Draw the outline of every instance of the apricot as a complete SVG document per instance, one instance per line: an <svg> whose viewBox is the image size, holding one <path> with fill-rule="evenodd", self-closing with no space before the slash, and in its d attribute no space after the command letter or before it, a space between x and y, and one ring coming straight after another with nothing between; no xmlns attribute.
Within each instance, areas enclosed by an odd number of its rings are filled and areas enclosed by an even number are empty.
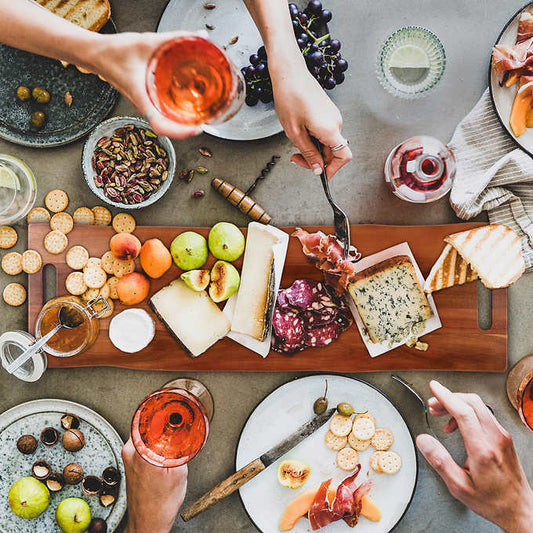
<svg viewBox="0 0 533 533"><path fill-rule="evenodd" d="M111 251L116 258L122 260L133 260L137 258L141 249L141 243L137 237L128 233L116 233L111 239L109 245Z"/></svg>
<svg viewBox="0 0 533 533"><path fill-rule="evenodd" d="M172 257L169 250L165 246L159 239L155 238L145 241L143 244L140 251L140 261L143 271L151 278L156 279L162 277L170 268L172 264Z"/></svg>
<svg viewBox="0 0 533 533"><path fill-rule="evenodd" d="M116 286L116 290L121 303L125 305L136 305L140 303L148 297L150 286L150 282L146 276L138 272L133 272L120 278Z"/></svg>

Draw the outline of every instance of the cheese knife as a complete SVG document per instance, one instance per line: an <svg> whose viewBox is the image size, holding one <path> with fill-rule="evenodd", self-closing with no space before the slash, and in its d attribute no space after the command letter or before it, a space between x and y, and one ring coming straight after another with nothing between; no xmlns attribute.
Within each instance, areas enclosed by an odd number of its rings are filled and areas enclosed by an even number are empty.
<svg viewBox="0 0 533 533"><path fill-rule="evenodd" d="M248 464L220 483L214 488L200 498L181 513L181 516L184 521L188 521L234 492L275 462L322 426L329 420L336 410L334 407L321 414L316 416L296 430L296 431L256 459Z"/></svg>

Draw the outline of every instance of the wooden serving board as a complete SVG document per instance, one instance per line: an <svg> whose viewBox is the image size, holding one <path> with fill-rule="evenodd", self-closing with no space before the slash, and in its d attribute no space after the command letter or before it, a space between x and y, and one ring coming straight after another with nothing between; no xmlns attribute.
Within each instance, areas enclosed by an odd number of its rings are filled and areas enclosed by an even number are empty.
<svg viewBox="0 0 533 533"><path fill-rule="evenodd" d="M224 338L196 359L190 357L172 338L161 323L157 322L156 337L146 349L134 355L121 353L110 342L108 336L109 319L102 320L98 339L89 351L71 358L48 357L49 367L113 366L153 370L196 371L318 371L355 372L397 370L432 370L502 372L507 368L507 293L506 289L492 291L492 326L484 331L478 327L478 287L476 282L435 293L435 299L443 327L423 338L431 345L427 352L416 351L405 346L373 359L368 354L355 325L341 335L339 340L326 347L307 349L292 356L287 356L272 352L264 359L228 338ZM425 276L443 249L443 238L448 234L476 227L481 224L470 223L436 226L402 226L356 225L351 227L352 242L366 256L404 241L408 242ZM115 231L110 227L77 225L69 235L69 246L80 244L86 247L92 256L101 256L108 248L108 242ZM28 246L42 253L44 265L53 264L57 271L57 295L65 294L64 281L70 270L64 261L64 254L54 256L44 250L43 239L49 228L47 224L33 224L29 226ZM298 240L291 237L281 287L287 287L297 278L321 279L321 274L305 259ZM43 270L29 278L29 331L33 333L36 318L43 304ZM169 246L175 236L189 228L207 236L208 228L138 227L135 232L141 241L156 237ZM174 265L164 277L151 283L151 295L181 274ZM334 233L332 227L307 227L309 231L321 230L327 233ZM282 228L290 234L295 228ZM122 311L122 305L118 304L115 311ZM140 306L150 310L146 303Z"/></svg>

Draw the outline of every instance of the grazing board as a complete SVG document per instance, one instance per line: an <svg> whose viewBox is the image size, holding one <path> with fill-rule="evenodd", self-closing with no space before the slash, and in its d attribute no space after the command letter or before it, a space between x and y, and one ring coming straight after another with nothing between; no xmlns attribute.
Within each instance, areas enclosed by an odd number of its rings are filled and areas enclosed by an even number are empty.
<svg viewBox="0 0 533 533"><path fill-rule="evenodd" d="M474 282L463 286L454 287L434 294L443 327L423 338L430 346L427 353L403 346L377 358L370 357L354 324L337 341L326 347L307 349L292 356L286 356L273 351L264 359L228 338L224 338L196 359L191 358L173 339L161 323L156 319L156 337L146 349L134 355L122 353L111 344L108 337L109 319L101 320L100 333L94 345L84 353L71 358L48 357L49 367L113 366L151 370L196 371L316 371L355 372L401 370L430 370L504 372L507 366L507 289L491 291L492 323L488 329L481 329L478 324L478 284ZM407 241L424 275L428 274L431 267L442 251L444 237L449 234L479 226L476 222L435 226L407 226L355 225L351 227L352 242L364 256L369 255L396 244ZM65 264L64 254L52 255L43 248L43 238L49 230L48 224L30 224L27 247L40 251L44 265L55 265L57 276L57 295L65 294L64 281L71 269ZM108 243L114 232L113 227L76 225L69 235L69 247L78 244L85 246L92 256L100 256L108 250ZM287 287L297 278L321 279L321 273L305 259L298 240L291 237L282 279L282 287ZM29 277L29 330L33 334L36 318L43 304L43 270ZM206 236L210 228L146 227L137 227L135 233L141 241L156 237L168 246L176 235L183 231L192 229ZM150 294L155 292L178 276L181 272L174 265L160 280L152 280ZM333 234L333 227L305 227L309 231L321 231ZM290 234L296 228L280 228ZM139 306L151 312L146 302ZM118 303L115 311L121 311L124 307ZM242 258L235 266L241 267ZM208 266L215 260L210 257Z"/></svg>

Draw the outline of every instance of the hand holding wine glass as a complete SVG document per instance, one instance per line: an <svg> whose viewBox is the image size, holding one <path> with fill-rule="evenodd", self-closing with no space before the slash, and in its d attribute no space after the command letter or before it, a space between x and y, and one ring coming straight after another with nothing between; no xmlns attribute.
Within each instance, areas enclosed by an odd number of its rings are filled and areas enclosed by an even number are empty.
<svg viewBox="0 0 533 533"><path fill-rule="evenodd" d="M511 436L499 423L478 395L472 394L453 393L436 381L432 381L430 387L434 395L428 402L430 413L435 416L452 416L443 428L443 432L450 433L458 429L463 437L468 458L463 467L457 464L443 445L429 434L418 435L417 444L419 449L429 463L441 476L452 495L475 512L509 532L524 533L531 530L531 524L533 520L533 494L516 453Z"/></svg>

